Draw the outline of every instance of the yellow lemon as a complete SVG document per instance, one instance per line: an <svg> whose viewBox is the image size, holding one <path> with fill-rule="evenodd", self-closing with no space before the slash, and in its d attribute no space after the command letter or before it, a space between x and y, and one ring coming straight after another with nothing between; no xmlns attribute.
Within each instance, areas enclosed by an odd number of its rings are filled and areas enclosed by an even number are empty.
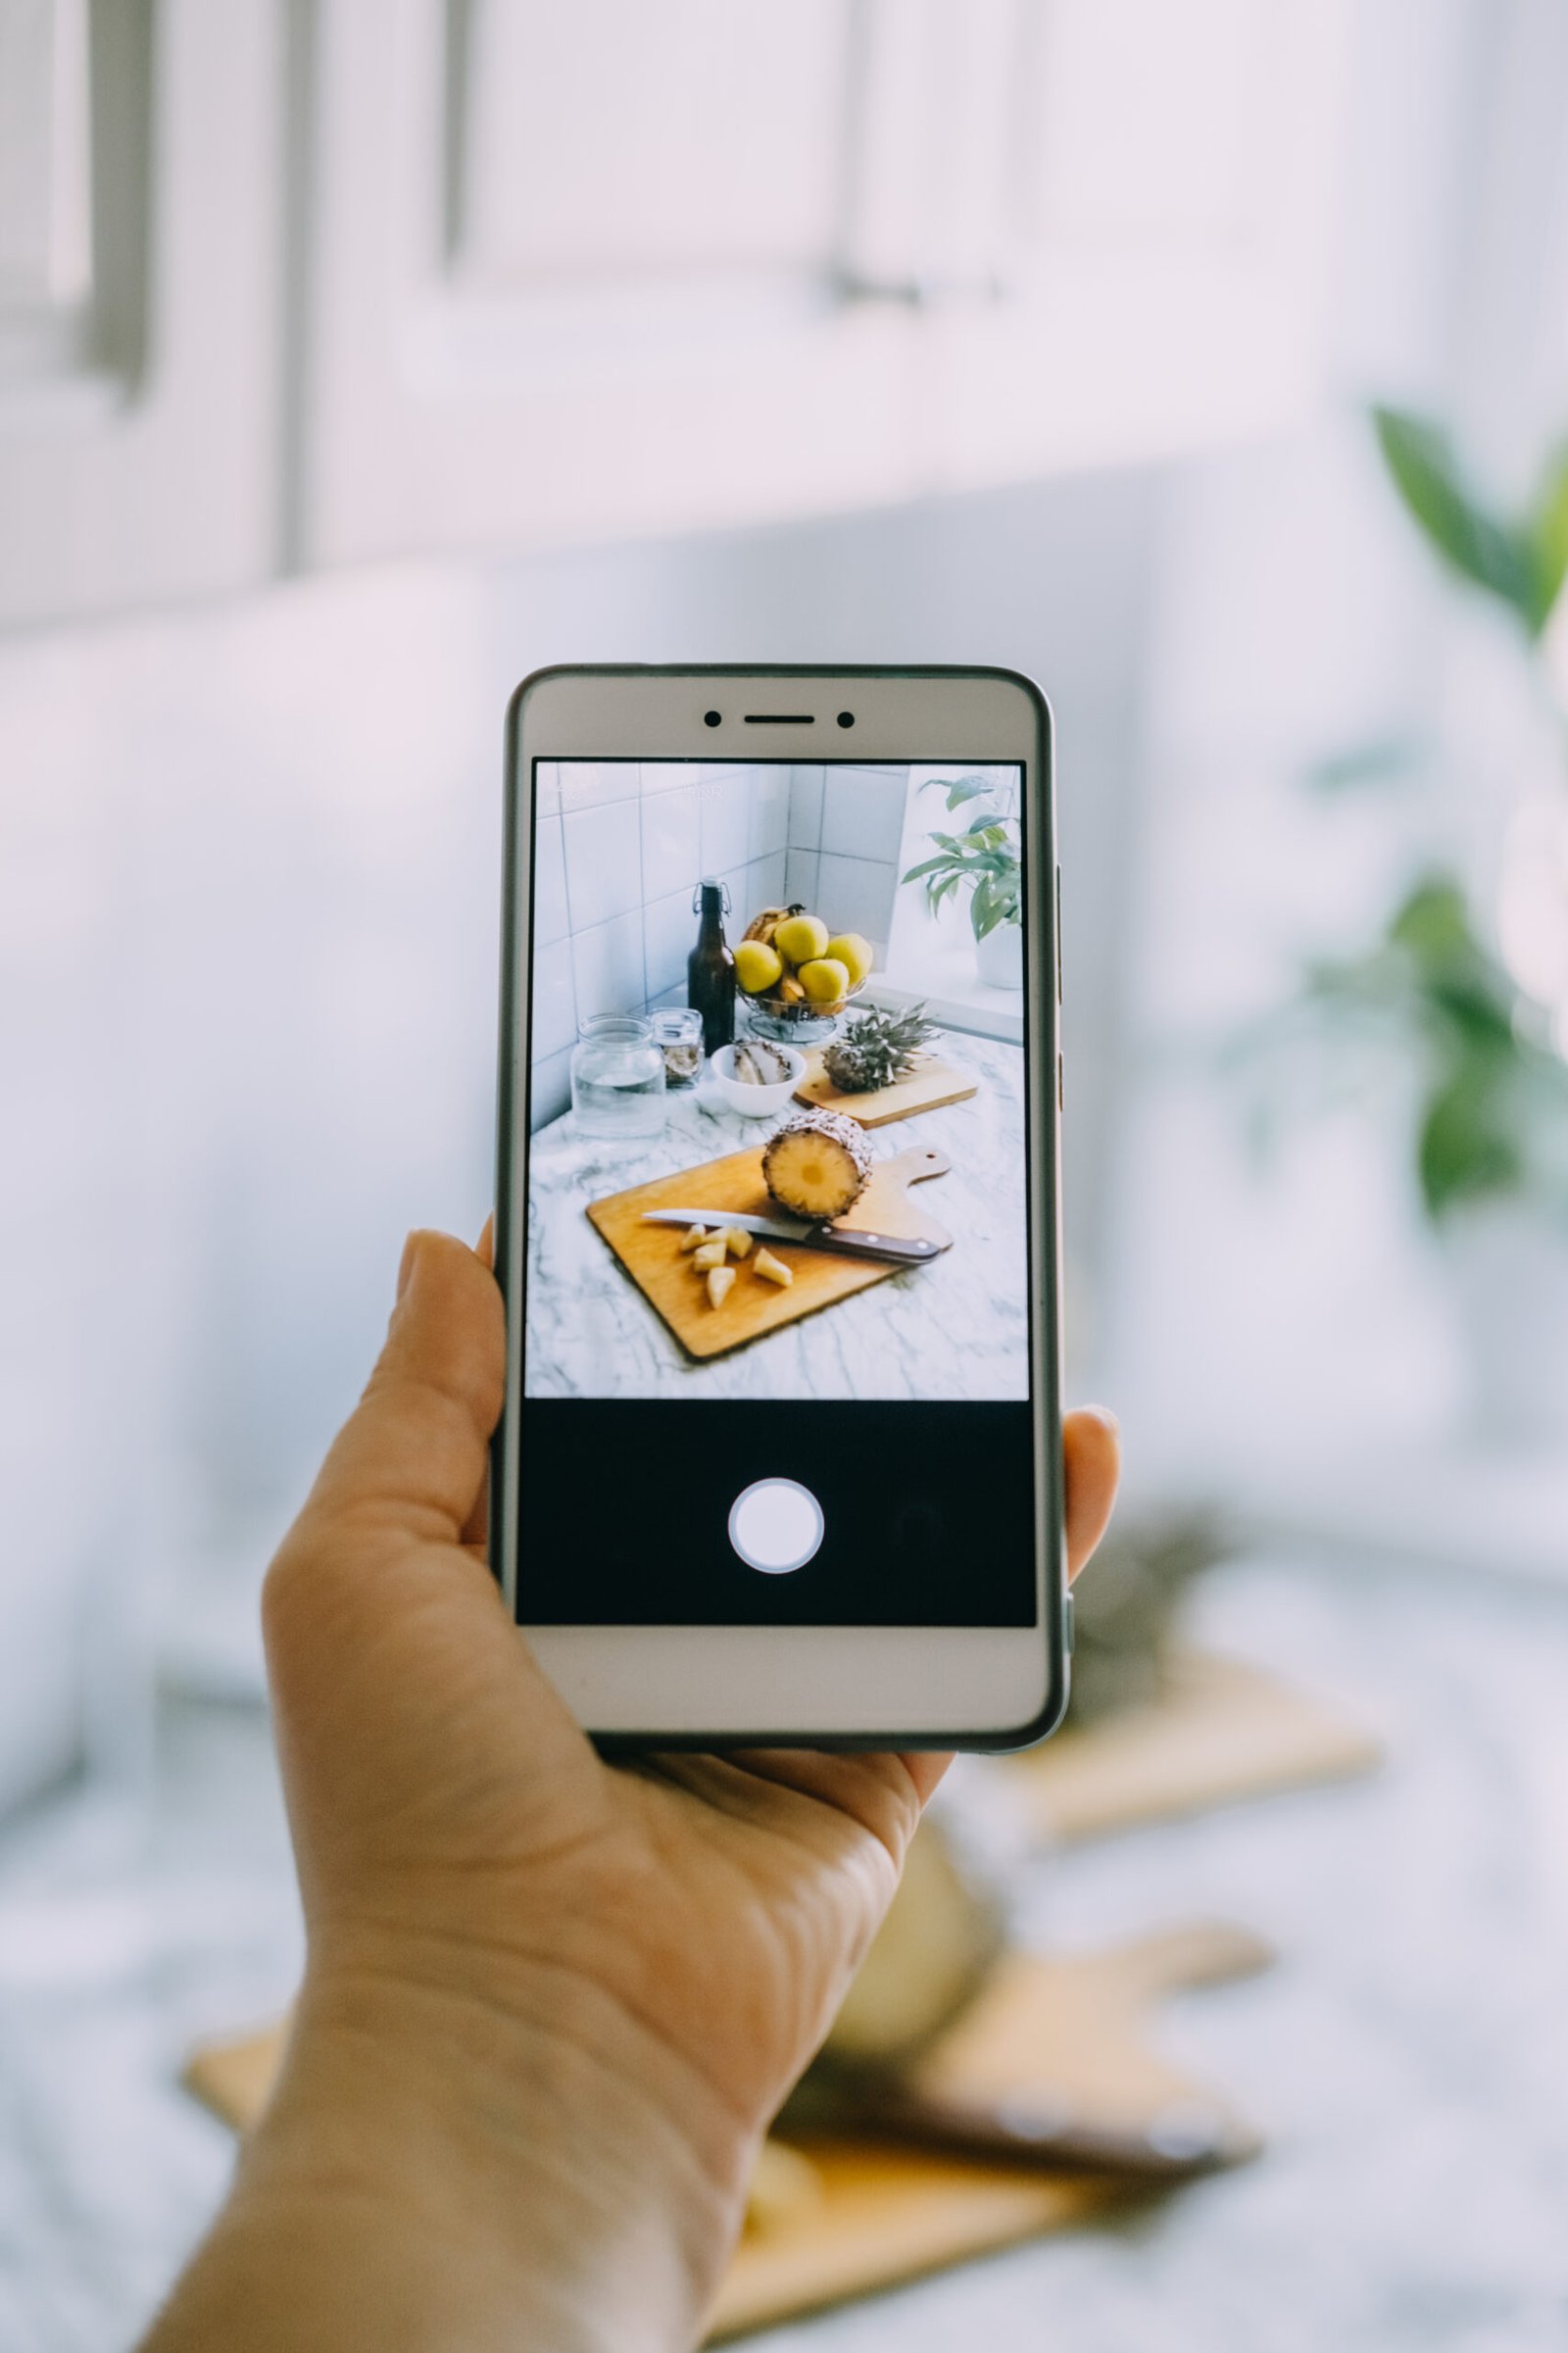
<svg viewBox="0 0 1568 2353"><path fill-rule="evenodd" d="M822 956L828 945L827 927L819 918L808 914L800 914L788 918L776 926L772 941L780 955L798 967Z"/></svg>
<svg viewBox="0 0 1568 2353"><path fill-rule="evenodd" d="M760 994L769 989L778 981L783 968L780 956L771 946L760 941L742 941L735 950L736 978L741 988L748 994Z"/></svg>
<svg viewBox="0 0 1568 2353"><path fill-rule="evenodd" d="M837 1003L846 995L849 985L849 974L845 965L837 959L816 957L800 966L798 977L808 1001L814 1004L827 1005Z"/></svg>
<svg viewBox="0 0 1568 2353"><path fill-rule="evenodd" d="M865 980L872 967L872 949L863 936L856 933L845 933L829 939L822 952L823 956L844 965L848 973L850 987L857 987Z"/></svg>

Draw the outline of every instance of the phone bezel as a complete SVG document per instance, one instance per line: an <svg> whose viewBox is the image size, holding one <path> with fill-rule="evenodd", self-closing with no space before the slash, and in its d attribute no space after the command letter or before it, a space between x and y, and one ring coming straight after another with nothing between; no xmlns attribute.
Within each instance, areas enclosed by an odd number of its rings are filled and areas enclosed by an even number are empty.
<svg viewBox="0 0 1568 2353"><path fill-rule="evenodd" d="M531 954L531 777L535 760L728 758L760 760L831 759L1015 760L1025 765L1026 962L1034 1421L1038 1623L1029 1628L522 1627L546 1671L602 1747L708 1747L762 1743L834 1747L1003 1749L1030 1745L1054 1731L1067 1705L1068 1654L1060 1429L1061 1361L1056 850L1052 717L1044 693L1021 672L978 666L894 668L775 664L669 666L566 664L536 670L517 687L508 708L495 1267L509 1305L506 1402L492 1451L490 1560L515 1618L517 1430L520 1412L522 1314L511 1312L524 1267L522 1155L513 1150L527 1115L525 978ZM811 713L812 726L745 724L746 709L773 710L787 681L791 711ZM838 711L854 707L855 729L838 728ZM724 713L717 729L704 722L711 708Z"/></svg>

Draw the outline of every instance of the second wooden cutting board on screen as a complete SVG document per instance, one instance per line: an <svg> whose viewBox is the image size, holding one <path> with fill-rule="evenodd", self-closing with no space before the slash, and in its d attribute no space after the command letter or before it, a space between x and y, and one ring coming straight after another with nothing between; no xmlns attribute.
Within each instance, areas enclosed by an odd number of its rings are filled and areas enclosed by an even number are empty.
<svg viewBox="0 0 1568 2353"><path fill-rule="evenodd" d="M910 1270L885 1262L857 1260L777 1241L764 1245L794 1272L794 1284L784 1290L757 1275L750 1259L738 1263L737 1281L720 1308L710 1306L705 1283L680 1249L682 1228L644 1223L645 1211L690 1205L716 1226L725 1214L779 1215L762 1176L760 1146L588 1203L587 1216L688 1354L700 1359L713 1358L901 1272L911 1282L940 1281L941 1259ZM894 1235L928 1238L946 1250L953 1240L909 1189L946 1172L951 1164L940 1151L913 1150L877 1163L865 1192L838 1224Z"/></svg>
<svg viewBox="0 0 1568 2353"><path fill-rule="evenodd" d="M927 1054L918 1054L908 1074L880 1088L858 1093L846 1093L836 1087L826 1073L822 1048L808 1052L806 1072L795 1090L795 1099L809 1105L837 1110L870 1129L930 1109L968 1100L978 1092L978 1082L973 1076Z"/></svg>

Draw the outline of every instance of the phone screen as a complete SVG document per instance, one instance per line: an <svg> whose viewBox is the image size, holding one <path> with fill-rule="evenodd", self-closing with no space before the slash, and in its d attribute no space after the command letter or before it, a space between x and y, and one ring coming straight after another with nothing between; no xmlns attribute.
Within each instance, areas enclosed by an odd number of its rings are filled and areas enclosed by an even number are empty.
<svg viewBox="0 0 1568 2353"><path fill-rule="evenodd" d="M513 1150L525 1191L526 1245L512 1310L522 1317L516 1614L522 1624L1026 1627L1038 1622L1031 1259L1029 1073L1022 763L537 760L525 781L532 839L526 1047Z"/></svg>

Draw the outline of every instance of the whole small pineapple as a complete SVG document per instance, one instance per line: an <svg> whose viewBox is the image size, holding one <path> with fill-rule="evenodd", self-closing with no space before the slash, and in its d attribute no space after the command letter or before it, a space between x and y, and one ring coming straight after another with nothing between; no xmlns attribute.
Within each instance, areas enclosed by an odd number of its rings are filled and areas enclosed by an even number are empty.
<svg viewBox="0 0 1568 2353"><path fill-rule="evenodd" d="M788 1213L819 1220L841 1216L860 1197L871 1177L872 1155L862 1128L843 1114L818 1108L796 1115L775 1132L764 1151L761 1170L769 1192Z"/></svg>
<svg viewBox="0 0 1568 2353"><path fill-rule="evenodd" d="M922 1048L937 1032L938 1025L928 1018L923 1001L905 1009L872 1008L858 1018L825 1052L822 1063L827 1076L842 1093L862 1093L883 1087L909 1073Z"/></svg>

